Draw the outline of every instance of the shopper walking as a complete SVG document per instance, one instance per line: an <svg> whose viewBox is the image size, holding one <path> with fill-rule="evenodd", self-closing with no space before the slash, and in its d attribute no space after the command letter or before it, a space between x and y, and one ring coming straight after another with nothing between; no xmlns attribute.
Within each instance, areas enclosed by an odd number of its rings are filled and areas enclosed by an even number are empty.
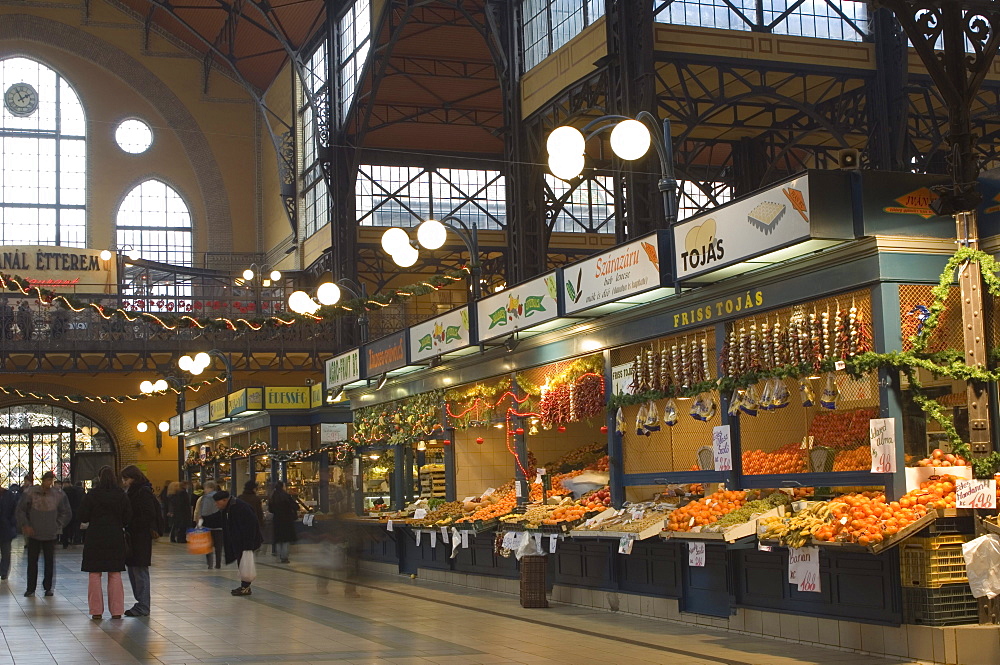
<svg viewBox="0 0 1000 665"><path fill-rule="evenodd" d="M88 588L88 601L89 611L93 619L101 619L104 611L104 601L101 589L102 573L108 573L107 587L108 607L113 619L120 619L124 612L124 590L120 573L126 569L126 528L130 521L132 512L130 500L118 484L111 466L103 466L98 473L96 485L82 500L79 510L80 521L88 524L85 534L81 570L89 573Z"/></svg>
<svg viewBox="0 0 1000 665"><path fill-rule="evenodd" d="M171 542L186 543L186 530L191 527L191 508L189 496L180 482L172 482L169 487L167 496L168 514L171 530L170 538Z"/></svg>
<svg viewBox="0 0 1000 665"><path fill-rule="evenodd" d="M24 489L16 510L18 526L26 537L28 562L26 598L34 596L37 584L39 554L44 552L45 562L43 584L45 596L53 596L54 572L54 545L61 531L68 523L71 517L71 510L64 492L53 487L55 476L53 472L49 471L42 476L42 484Z"/></svg>
<svg viewBox="0 0 1000 665"><path fill-rule="evenodd" d="M238 498L248 504L254 511L262 530L264 525L264 512L261 498L256 493L258 485L255 481L249 480L244 485L243 493Z"/></svg>
<svg viewBox="0 0 1000 665"><path fill-rule="evenodd" d="M251 596L251 585L256 577L254 553L262 544L262 536L258 521L251 507L243 501L232 497L228 491L217 491L214 496L216 504L220 511L223 528L226 564L237 560L241 585L230 592L235 596Z"/></svg>
<svg viewBox="0 0 1000 665"><path fill-rule="evenodd" d="M7 580L11 561L11 544L17 533L16 512L18 493L7 488L0 487L0 581Z"/></svg>
<svg viewBox="0 0 1000 665"><path fill-rule="evenodd" d="M85 492L81 481L74 485L69 481L63 481L63 493L66 494L72 513L71 520L63 532L62 537L62 547L65 549L72 545L77 544L80 538L80 531L79 526L81 522L79 518L79 510L83 500Z"/></svg>
<svg viewBox="0 0 1000 665"><path fill-rule="evenodd" d="M222 528L221 516L213 498L218 488L214 480L205 481L204 489L195 506L195 517L200 525L210 529L213 542L213 552L206 554L207 568L213 568L213 558L215 568L220 568L223 557L223 544L224 538Z"/></svg>
<svg viewBox="0 0 1000 665"><path fill-rule="evenodd" d="M148 616L150 612L150 582L149 567L151 563L152 543L165 529L164 519L150 482L138 467L131 465L121 470L121 476L131 507L131 518L127 528L130 538L130 549L125 560L126 567L135 602L132 608L124 612L126 616L135 617Z"/></svg>
<svg viewBox="0 0 1000 665"><path fill-rule="evenodd" d="M297 542L297 536L295 530L295 523L298 517L298 509L296 500L284 490L284 483L280 481L276 483L268 504L268 509L273 515L274 542L275 542L280 563L289 563L289 551L291 543Z"/></svg>

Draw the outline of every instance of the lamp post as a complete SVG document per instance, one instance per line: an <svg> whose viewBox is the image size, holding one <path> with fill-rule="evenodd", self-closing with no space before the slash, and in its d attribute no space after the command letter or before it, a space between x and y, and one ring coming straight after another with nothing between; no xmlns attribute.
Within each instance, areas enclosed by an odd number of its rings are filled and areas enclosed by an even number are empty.
<svg viewBox="0 0 1000 665"><path fill-rule="evenodd" d="M160 452L163 444L161 435L169 430L169 423L166 421L160 421L158 424L151 420L144 420L137 423L136 428L138 432L143 433L149 430L150 426L154 427L155 435L155 444L158 452Z"/></svg>
<svg viewBox="0 0 1000 665"><path fill-rule="evenodd" d="M325 282L316 287L315 300L306 291L298 290L291 293L288 299L288 307L294 312L300 314L313 314L322 306L329 306L340 302L343 290L362 302L358 316L361 344L368 342L368 329L367 290L366 285L347 278L341 278L337 280Z"/></svg>
<svg viewBox="0 0 1000 665"><path fill-rule="evenodd" d="M256 312L260 312L261 308L261 293L262 289L275 287L282 278L281 272L266 264L251 263L249 267L243 270L240 277L235 280L236 286L246 286L254 290Z"/></svg>
<svg viewBox="0 0 1000 665"><path fill-rule="evenodd" d="M481 264L479 260L479 253L477 231L477 225L474 221L469 224L454 216L448 215L440 220L430 219L421 222L417 228L417 241L423 247L430 250L438 249L444 245L450 228L464 243L470 255L471 292L473 301L478 300L481 294ZM400 267L408 267L414 264L419 254L418 250L411 245L409 236L403 228L391 227L384 232L381 239L382 248Z"/></svg>
<svg viewBox="0 0 1000 665"><path fill-rule="evenodd" d="M186 407L186 388L189 382L185 377L167 376L154 382L147 380L141 382L139 388L143 394L151 395L156 393L163 394L172 386L178 391L176 402L176 414L181 422L181 433L177 434L178 454L178 479L182 478L184 471L185 451L183 429L183 414Z"/></svg>
<svg viewBox="0 0 1000 665"><path fill-rule="evenodd" d="M547 138L548 164L553 175L563 180L569 180L580 175L584 167L584 154L586 141L604 131L611 130L610 140L612 149L617 156L624 160L630 161L638 159L647 153L651 142L656 150L662 172L657 186L662 196L666 220L668 227L676 222L678 213L677 186L674 170L670 120L664 119L661 124L649 111L642 111L634 118L616 115L606 115L589 122L582 131L570 126L562 126L555 129ZM651 133L656 136L657 141L652 141Z"/></svg>
<svg viewBox="0 0 1000 665"><path fill-rule="evenodd" d="M189 355L184 355L179 358L177 363L179 368L184 371L196 376L200 375L211 363L211 358L214 357L221 359L226 369L226 395L232 393L232 389L233 369L231 359L224 353L217 349L212 349L206 352L199 352L193 356Z"/></svg>

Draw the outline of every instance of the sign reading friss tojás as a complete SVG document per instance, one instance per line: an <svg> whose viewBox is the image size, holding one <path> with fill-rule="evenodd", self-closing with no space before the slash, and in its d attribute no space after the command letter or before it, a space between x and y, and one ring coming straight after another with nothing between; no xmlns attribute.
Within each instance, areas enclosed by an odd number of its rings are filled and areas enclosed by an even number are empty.
<svg viewBox="0 0 1000 665"><path fill-rule="evenodd" d="M101 250L53 246L7 245L0 248L0 272L23 278L34 286L61 291L70 291L79 293L110 294L117 292L117 261L113 253L109 260L100 259Z"/></svg>
<svg viewBox="0 0 1000 665"><path fill-rule="evenodd" d="M669 262L665 234L654 233L631 243L625 244L586 260L563 268L560 287L563 295L564 310L568 314L584 310L663 286L663 275L669 272L663 262Z"/></svg>

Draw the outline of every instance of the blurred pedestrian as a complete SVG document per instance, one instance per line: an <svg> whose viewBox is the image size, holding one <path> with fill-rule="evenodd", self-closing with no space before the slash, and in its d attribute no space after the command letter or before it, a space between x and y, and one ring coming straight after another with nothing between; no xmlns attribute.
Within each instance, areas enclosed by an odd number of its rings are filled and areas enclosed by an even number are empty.
<svg viewBox="0 0 1000 665"><path fill-rule="evenodd" d="M130 549L125 560L131 586L135 600L133 607L125 611L125 616L135 617L148 616L150 612L150 581L149 568L151 564L152 544L165 530L165 521L152 489L151 483L137 466L131 465L124 468L120 473L131 507L131 518L127 528L130 538Z"/></svg>
<svg viewBox="0 0 1000 665"><path fill-rule="evenodd" d="M42 485L29 487L23 490L16 511L18 524L27 540L28 567L26 597L34 596L37 584L39 554L44 553L45 561L43 584L45 596L53 596L54 574L54 545L63 528L71 519L71 509L64 493L54 487L55 475L51 470L42 474Z"/></svg>
<svg viewBox="0 0 1000 665"><path fill-rule="evenodd" d="M262 536L260 527L252 508L244 502L231 496L228 491L219 491L213 496L222 517L226 563L237 561L241 585L230 592L235 596L251 596L251 584L256 578L256 569L254 553L262 544Z"/></svg>
<svg viewBox="0 0 1000 665"><path fill-rule="evenodd" d="M74 485L68 480L63 482L63 491L66 495L72 512L72 516L68 525L63 531L62 538L62 547L65 549L76 543L80 537L79 530L80 521L78 513L84 497L85 492L81 481Z"/></svg>
<svg viewBox="0 0 1000 665"><path fill-rule="evenodd" d="M297 535L295 531L295 523L298 518L298 506L296 500L284 490L284 483L280 481L276 483L268 504L268 509L273 515L274 542L275 542L280 563L289 563L289 551L291 543L297 542Z"/></svg>
<svg viewBox="0 0 1000 665"><path fill-rule="evenodd" d="M101 589L102 573L108 573L107 585L108 607L113 619L120 619L124 612L124 590L120 573L126 569L126 526L130 523L132 512L130 500L118 484L111 466L104 466L99 470L96 484L83 499L78 510L80 520L89 524L85 534L81 570L89 573L88 586L88 608L93 619L103 618L104 601Z"/></svg>
<svg viewBox="0 0 1000 665"><path fill-rule="evenodd" d="M7 488L0 487L0 581L7 580L11 561L11 544L17 533L16 510L19 493Z"/></svg>
<svg viewBox="0 0 1000 665"><path fill-rule="evenodd" d="M213 568L213 553L214 555L214 567L220 569L223 557L223 536L221 515L213 497L217 490L217 483L213 480L207 480L204 485L204 489L195 507L195 518L200 525L211 530L213 545L213 551L205 555L208 569Z"/></svg>
<svg viewBox="0 0 1000 665"><path fill-rule="evenodd" d="M186 530L191 527L191 510L189 497L180 482L172 482L169 487L167 496L168 516L171 530L170 537L171 542L186 543Z"/></svg>
<svg viewBox="0 0 1000 665"><path fill-rule="evenodd" d="M258 485L256 481L252 480L248 480L244 485L243 493L238 498L248 504L254 511L262 530L264 525L264 513L261 499L256 492Z"/></svg>
<svg viewBox="0 0 1000 665"><path fill-rule="evenodd" d="M16 314L16 323L21 332L22 338L27 341L32 340L33 330L33 317L30 309L26 301L22 300Z"/></svg>

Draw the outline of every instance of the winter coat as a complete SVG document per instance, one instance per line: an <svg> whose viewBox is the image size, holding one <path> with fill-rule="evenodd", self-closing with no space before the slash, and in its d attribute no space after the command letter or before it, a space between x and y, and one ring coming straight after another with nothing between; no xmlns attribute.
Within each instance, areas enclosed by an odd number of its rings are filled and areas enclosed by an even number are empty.
<svg viewBox="0 0 1000 665"><path fill-rule="evenodd" d="M227 507L220 511L222 523L226 564L230 563L238 559L243 551L259 549L262 544L263 540L260 526L252 508L244 502L236 498L231 498Z"/></svg>
<svg viewBox="0 0 1000 665"><path fill-rule="evenodd" d="M295 499L283 490L275 490L270 497L268 510L274 515L273 526L275 543L286 542L297 542L297 537L294 525L298 518L298 508Z"/></svg>
<svg viewBox="0 0 1000 665"><path fill-rule="evenodd" d="M17 524L22 531L25 526L30 526L34 531L32 539L43 541L55 540L71 519L72 513L67 497L61 490L51 486L47 491L40 485L35 485L23 490L16 510Z"/></svg>
<svg viewBox="0 0 1000 665"><path fill-rule="evenodd" d="M8 489L0 488L0 541L11 541L17 536L16 509L19 494Z"/></svg>
<svg viewBox="0 0 1000 665"><path fill-rule="evenodd" d="M261 498L254 492L248 492L244 491L238 498L248 504L254 511L260 524L262 528L264 524L264 516Z"/></svg>
<svg viewBox="0 0 1000 665"><path fill-rule="evenodd" d="M189 495L184 491L179 491L174 494L168 496L168 512L172 513L171 522L174 526L178 526L184 528L189 528L192 524L192 507L190 503Z"/></svg>
<svg viewBox="0 0 1000 665"><path fill-rule="evenodd" d="M151 565L152 542L154 538L154 532L158 536L164 533L165 527L161 510L150 484L137 485L133 483L127 493L131 507L131 519L127 527L131 538L131 550L125 561L127 566L145 567Z"/></svg>
<svg viewBox="0 0 1000 665"><path fill-rule="evenodd" d="M89 523L85 533L81 570L87 572L119 572L125 570L126 554L125 528L130 522L132 511L131 504L125 492L118 488L103 489L95 488L84 496L79 509L78 514L82 523Z"/></svg>

